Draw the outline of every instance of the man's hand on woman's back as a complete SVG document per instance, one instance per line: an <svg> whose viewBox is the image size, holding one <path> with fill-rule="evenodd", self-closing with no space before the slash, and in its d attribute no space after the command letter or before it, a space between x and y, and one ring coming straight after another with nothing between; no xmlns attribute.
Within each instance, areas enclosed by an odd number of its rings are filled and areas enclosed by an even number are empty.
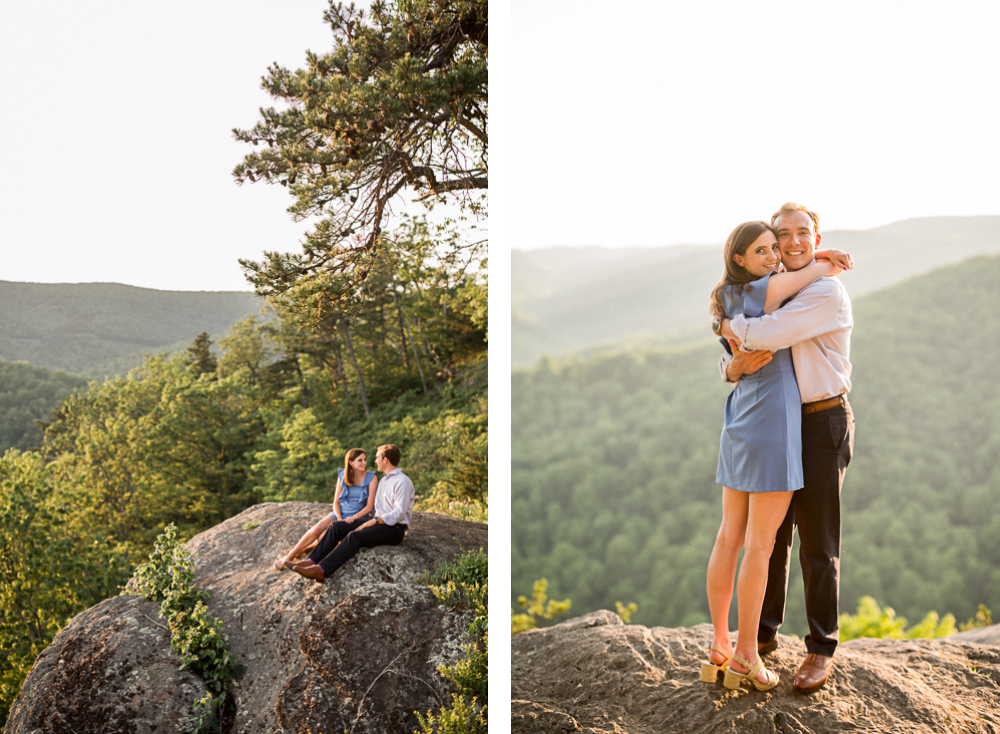
<svg viewBox="0 0 1000 734"><path fill-rule="evenodd" d="M729 341L734 356L727 366L727 376L731 382L738 382L744 375L754 373L771 361L774 353L767 350L760 350L752 352L744 352L740 350L738 341L731 339Z"/></svg>

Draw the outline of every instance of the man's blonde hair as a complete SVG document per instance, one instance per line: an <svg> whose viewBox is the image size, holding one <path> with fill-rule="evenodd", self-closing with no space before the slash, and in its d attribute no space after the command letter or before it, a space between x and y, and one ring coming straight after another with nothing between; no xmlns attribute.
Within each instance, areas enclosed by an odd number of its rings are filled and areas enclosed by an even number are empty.
<svg viewBox="0 0 1000 734"><path fill-rule="evenodd" d="M800 204L790 202L783 204L780 208L771 218L770 222L773 228L777 219L781 216L789 214L798 211L806 213L812 220L814 224L815 234L819 234L820 227L818 215L804 206Z"/></svg>

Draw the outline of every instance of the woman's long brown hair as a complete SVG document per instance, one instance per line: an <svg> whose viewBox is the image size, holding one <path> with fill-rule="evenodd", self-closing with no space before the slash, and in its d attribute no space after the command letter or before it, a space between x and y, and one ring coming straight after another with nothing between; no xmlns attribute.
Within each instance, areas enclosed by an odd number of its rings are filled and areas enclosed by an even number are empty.
<svg viewBox="0 0 1000 734"><path fill-rule="evenodd" d="M758 278L736 263L733 256L737 254L742 257L753 243L766 231L774 233L774 229L768 224L762 221L751 221L741 224L735 228L728 238L724 248L725 270L722 278L712 291L710 309L712 313L724 313L722 301L722 291L729 286L736 286L744 289L750 283Z"/></svg>
<svg viewBox="0 0 1000 734"><path fill-rule="evenodd" d="M366 455L365 450L360 448L352 448L347 453L345 457L345 486L355 486L358 482L362 481L364 477L357 478L357 482L355 481L354 470L350 463L360 455Z"/></svg>

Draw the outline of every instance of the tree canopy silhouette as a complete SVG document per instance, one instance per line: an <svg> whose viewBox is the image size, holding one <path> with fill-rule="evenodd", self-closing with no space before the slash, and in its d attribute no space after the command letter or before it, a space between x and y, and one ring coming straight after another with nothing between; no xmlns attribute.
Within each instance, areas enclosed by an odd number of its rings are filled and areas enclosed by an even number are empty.
<svg viewBox="0 0 1000 734"><path fill-rule="evenodd" d="M323 17L334 33L334 49L326 54L307 53L306 67L293 72L274 64L263 79L264 88L286 109L262 108L259 122L250 130L234 130L235 138L256 147L233 172L238 183L263 181L288 187L296 202L288 209L297 220L315 216L319 220L306 235L300 253L265 252L263 261L240 260L259 295L276 297L299 313L315 312L350 295L367 276L386 241L382 233L394 197L408 189L425 203L449 195L477 213L483 206L482 192L488 190L487 72L487 0L375 0L369 12L333 1Z"/></svg>

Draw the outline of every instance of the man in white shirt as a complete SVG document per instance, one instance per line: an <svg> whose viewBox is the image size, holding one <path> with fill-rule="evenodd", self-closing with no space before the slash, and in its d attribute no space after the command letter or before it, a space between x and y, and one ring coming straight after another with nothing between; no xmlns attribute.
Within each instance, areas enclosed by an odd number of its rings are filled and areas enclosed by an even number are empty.
<svg viewBox="0 0 1000 734"><path fill-rule="evenodd" d="M385 475L377 488L374 509L375 517L357 527L348 522L335 522L327 530L306 561L286 565L305 577L322 582L347 562L363 547L368 548L383 545L397 545L402 542L409 525L415 500L414 484L398 467L401 457L400 450L393 444L378 446L375 458L376 467Z"/></svg>
<svg viewBox="0 0 1000 734"><path fill-rule="evenodd" d="M804 694L820 688L829 676L839 635L840 493L845 473L853 452L854 418L846 396L851 387L850 336L853 325L851 303L839 279L823 277L802 289L795 297L772 314L756 318L737 317L719 323L721 336L739 341L751 354L735 349L733 358L724 355L721 367L725 381L735 382L769 362L772 351L790 346L803 409L802 430L804 488L795 492L786 518L778 530L770 561L758 635L758 649L762 655L777 648L776 633L783 621L793 532L798 525L807 617L811 633L805 637L807 655L796 676L795 688ZM785 204L772 218L785 268L793 272L811 263L820 240L818 216L799 204Z"/></svg>

